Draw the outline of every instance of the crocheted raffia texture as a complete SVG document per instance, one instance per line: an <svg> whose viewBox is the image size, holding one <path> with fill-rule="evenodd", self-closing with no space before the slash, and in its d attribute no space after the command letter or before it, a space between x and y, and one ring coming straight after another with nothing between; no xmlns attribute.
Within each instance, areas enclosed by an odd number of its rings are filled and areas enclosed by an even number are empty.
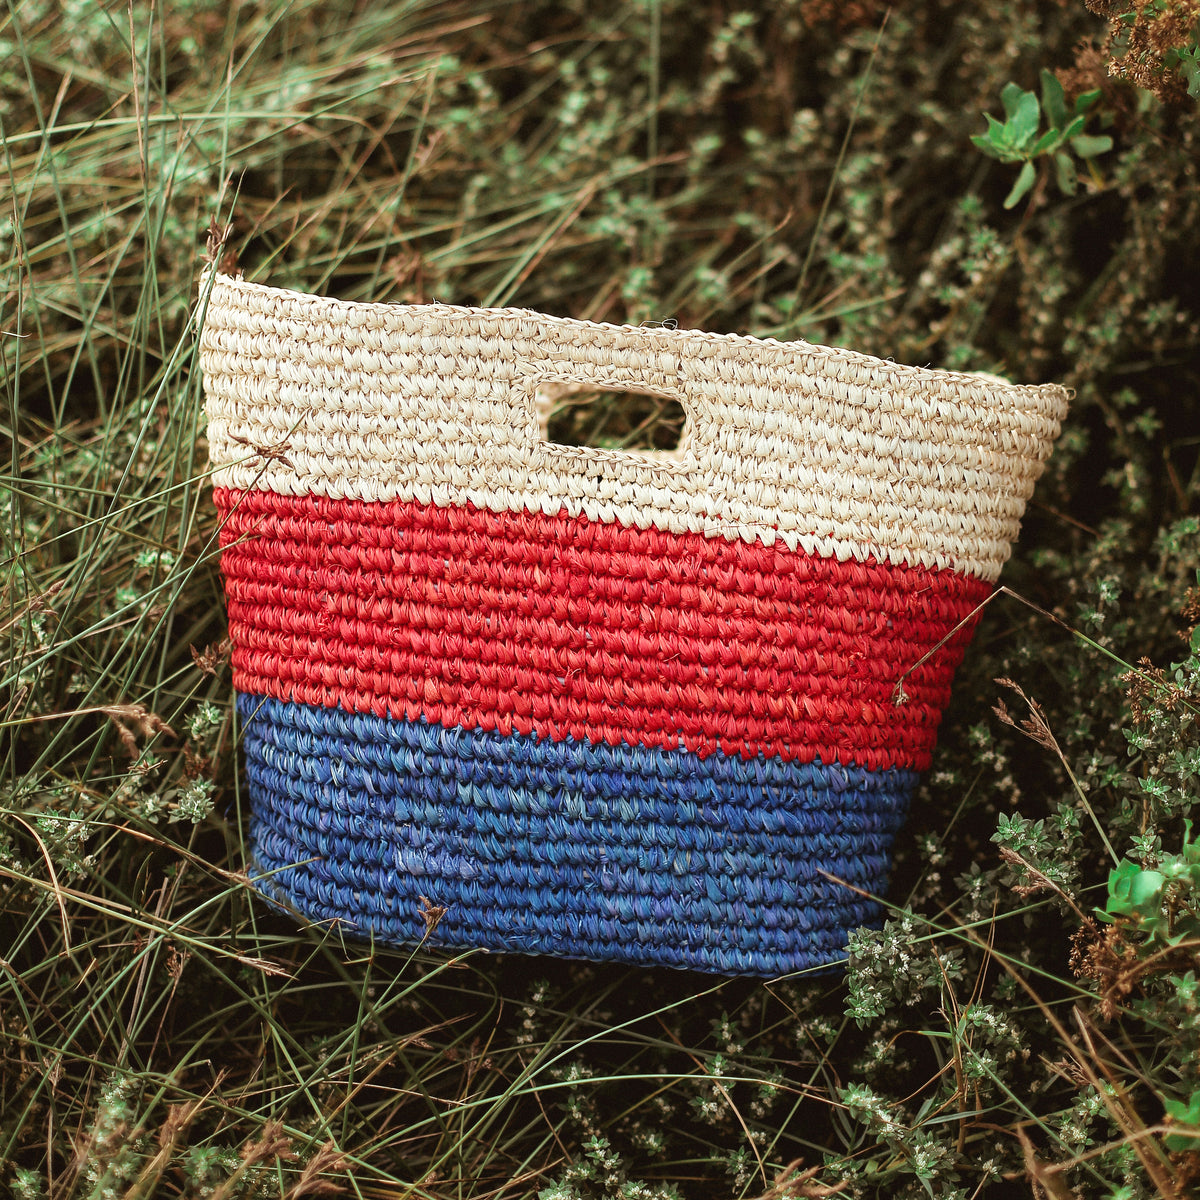
<svg viewBox="0 0 1200 1200"><path fill-rule="evenodd" d="M893 838L934 736L978 606L998 574L1065 412L1065 391L896 365L843 350L689 331L605 326L513 310L349 304L216 276L206 305L201 355L258 875L264 891L310 918L396 945L422 942L764 975L825 966L839 957L850 929L874 916ZM553 445L543 435L546 389L563 384L654 393L679 400L687 417L679 451L659 456Z"/></svg>

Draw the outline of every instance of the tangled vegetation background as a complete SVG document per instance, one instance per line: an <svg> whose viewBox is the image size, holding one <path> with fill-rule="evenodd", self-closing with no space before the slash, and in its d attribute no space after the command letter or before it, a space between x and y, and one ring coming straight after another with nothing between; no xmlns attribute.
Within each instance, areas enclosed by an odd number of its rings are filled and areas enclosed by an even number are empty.
<svg viewBox="0 0 1200 1200"><path fill-rule="evenodd" d="M1200 847L1187 820L1200 794L1200 87L1195 0L952 2L889 8L875 0L564 0L260 0L256 2L12 0L0 10L0 419L5 445L0 508L0 1189L19 1197L526 1197L1185 1197L1200 1186ZM242 875L245 830L192 321L207 241L256 279L358 299L508 304L608 322L654 320L849 346L898 360L1064 382L1076 391L1071 417L957 683L938 754L899 846L887 927L854 937L847 976L751 982L537 960L391 953L304 931L255 902ZM631 418L609 413L604 436L625 442Z"/></svg>

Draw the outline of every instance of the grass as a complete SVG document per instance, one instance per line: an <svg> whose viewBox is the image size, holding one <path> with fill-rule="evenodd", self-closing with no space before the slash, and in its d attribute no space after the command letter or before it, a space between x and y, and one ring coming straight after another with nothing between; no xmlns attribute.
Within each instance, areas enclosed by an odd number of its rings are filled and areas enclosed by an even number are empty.
<svg viewBox="0 0 1200 1200"><path fill-rule="evenodd" d="M5 441L0 510L0 1187L19 1197L490 1197L710 1196L1183 1197L1200 1176L1196 898L1184 873L1166 887L1154 923L1126 914L1100 926L1114 856L1160 874L1181 855L1200 777L1200 666L1197 661L1200 462L1198 116L1100 76L1099 122L1116 143L1068 197L1041 181L1012 214L1002 208L1015 176L970 148L1005 84L1089 67L1076 44L1105 30L1081 5L970 4L890 11L878 3L716 6L396 0L100 5L11 0L0 12L0 423ZM957 683L938 758L899 848L889 926L855 940L849 976L762 982L474 954L453 958L346 943L261 906L244 878L246 828L195 355L195 315L206 230L222 228L249 277L355 299L513 304L597 320L657 321L833 342L905 360L1068 382L1078 399L1004 580L1014 592L991 603ZM565 405L561 433L627 444L662 416ZM1041 706L1035 711L994 677L1009 677ZM1023 731L991 714L1005 698Z"/></svg>

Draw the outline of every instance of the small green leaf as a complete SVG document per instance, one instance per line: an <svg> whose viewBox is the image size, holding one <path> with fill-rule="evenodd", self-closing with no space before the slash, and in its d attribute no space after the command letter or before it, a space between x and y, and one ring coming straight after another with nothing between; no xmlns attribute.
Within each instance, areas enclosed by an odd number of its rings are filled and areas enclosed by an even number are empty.
<svg viewBox="0 0 1200 1200"><path fill-rule="evenodd" d="M1189 643L1191 651L1200 655L1200 624L1197 627L1192 630Z"/></svg>
<svg viewBox="0 0 1200 1200"><path fill-rule="evenodd" d="M1060 190L1066 195L1074 195L1077 187L1077 180L1075 168L1069 154L1064 151L1059 151L1054 156L1057 183Z"/></svg>
<svg viewBox="0 0 1200 1200"><path fill-rule="evenodd" d="M1028 94L1015 83L1011 81L1004 86L1001 92L1001 100L1006 116L1010 119L1015 116L1021 104L1023 97Z"/></svg>
<svg viewBox="0 0 1200 1200"><path fill-rule="evenodd" d="M1085 115L1080 115L1073 118L1062 131L1062 136L1064 141L1069 140L1081 134L1083 130L1086 119Z"/></svg>
<svg viewBox="0 0 1200 1200"><path fill-rule="evenodd" d="M1024 157L1020 152L1015 150L1010 140L1008 127L997 120L989 114L984 114L989 125L985 134L972 136L972 141L985 153L1002 161L1019 161Z"/></svg>
<svg viewBox="0 0 1200 1200"><path fill-rule="evenodd" d="M1026 161L1003 204L1004 209L1012 209L1032 187L1035 181L1037 172L1033 162Z"/></svg>
<svg viewBox="0 0 1200 1200"><path fill-rule="evenodd" d="M1164 1102L1165 1112L1176 1124L1190 1128L1185 1132L1171 1134L1164 1138L1164 1142L1168 1149L1174 1151L1194 1150L1200 1137L1200 1090L1194 1091L1187 1103L1169 1099Z"/></svg>
<svg viewBox="0 0 1200 1200"><path fill-rule="evenodd" d="M1088 135L1082 134L1071 138L1071 144L1072 148L1078 156L1085 159L1094 157L1111 149L1113 145L1113 139L1107 135Z"/></svg>
<svg viewBox="0 0 1200 1200"><path fill-rule="evenodd" d="M1053 128L1042 135L1028 151L1028 157L1033 158L1052 151L1057 148L1063 137L1062 133L1059 129Z"/></svg>
<svg viewBox="0 0 1200 1200"><path fill-rule="evenodd" d="M1066 124L1068 117L1064 90L1059 80L1050 70L1043 69L1041 73L1041 86L1042 104L1049 122L1053 129L1062 129Z"/></svg>
<svg viewBox="0 0 1200 1200"><path fill-rule="evenodd" d="M1100 89L1096 89L1081 94L1075 98L1074 108L1075 114L1082 114L1087 112L1096 102L1102 94Z"/></svg>
<svg viewBox="0 0 1200 1200"><path fill-rule="evenodd" d="M1128 892L1128 885L1126 881L1141 870L1137 864L1127 859L1123 859L1109 874L1108 887L1110 898L1109 911L1115 911L1114 898L1120 897L1124 898Z"/></svg>
<svg viewBox="0 0 1200 1200"><path fill-rule="evenodd" d="M1164 1102L1166 1111L1174 1120L1193 1126L1200 1126L1200 1089L1193 1092L1188 1103L1169 1099Z"/></svg>
<svg viewBox="0 0 1200 1200"><path fill-rule="evenodd" d="M1156 870L1143 870L1130 860L1124 860L1109 873L1108 887L1109 895L1107 910L1111 915L1135 916L1143 918L1156 917L1160 914L1162 891L1166 881L1164 875Z"/></svg>
<svg viewBox="0 0 1200 1200"><path fill-rule="evenodd" d="M1163 886L1165 882L1163 875L1155 870L1142 870L1133 878L1130 893L1130 900L1136 909L1143 910L1153 908L1156 913L1159 906Z"/></svg>
<svg viewBox="0 0 1200 1200"><path fill-rule="evenodd" d="M1158 938L1168 947L1174 948L1186 942L1190 945L1195 943L1200 935L1200 922L1193 918L1186 920L1182 920L1178 922L1172 934L1157 933Z"/></svg>
<svg viewBox="0 0 1200 1200"><path fill-rule="evenodd" d="M1200 838L1192 839L1192 829L1193 823L1191 819L1184 819L1183 849L1184 856L1190 861L1200 861Z"/></svg>
<svg viewBox="0 0 1200 1200"><path fill-rule="evenodd" d="M1163 65L1177 70L1187 84L1187 95L1200 100L1200 45L1174 47L1163 56ZM1193 43L1200 38L1200 24L1193 35Z"/></svg>
<svg viewBox="0 0 1200 1200"><path fill-rule="evenodd" d="M1036 95L1031 92L1022 92L1016 110L1010 114L1009 119L1006 123L1010 130L1014 143L1021 145L1028 143L1035 136L1041 117L1040 106Z"/></svg>
<svg viewBox="0 0 1200 1200"><path fill-rule="evenodd" d="M981 151L992 157L1001 157L997 152L990 140L987 134L971 135L970 141Z"/></svg>
<svg viewBox="0 0 1200 1200"><path fill-rule="evenodd" d="M1200 63L1194 60L1182 65L1181 70L1187 82L1187 93L1190 97L1200 100Z"/></svg>
<svg viewBox="0 0 1200 1200"><path fill-rule="evenodd" d="M990 114L984 114L988 125L986 136L993 143L997 145L1007 142L1007 128L1005 124Z"/></svg>
<svg viewBox="0 0 1200 1200"><path fill-rule="evenodd" d="M1011 126L1000 122L989 114L985 114L988 125L986 133L982 135L975 135L972 139L979 148L992 157L1008 162L1024 161L1028 156L1015 139Z"/></svg>

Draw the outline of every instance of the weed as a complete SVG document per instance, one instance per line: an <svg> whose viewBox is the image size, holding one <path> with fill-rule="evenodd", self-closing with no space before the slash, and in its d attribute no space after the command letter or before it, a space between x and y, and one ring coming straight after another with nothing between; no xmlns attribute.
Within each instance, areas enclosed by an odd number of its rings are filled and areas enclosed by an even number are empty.
<svg viewBox="0 0 1200 1200"><path fill-rule="evenodd" d="M1041 74L1041 97L1010 82L1000 93L1007 120L1000 122L989 115L987 133L971 137L972 142L986 154L1005 162L1019 162L1024 165L1004 202L1004 208L1012 208L1033 188L1038 176L1035 160L1045 157L1053 162L1057 186L1065 195L1073 195L1077 187L1077 169L1071 155L1087 160L1112 149L1112 137L1083 132L1088 112L1101 96L1099 89L1076 95L1072 108L1068 108L1062 85L1051 71L1043 70ZM1049 128L1040 131L1043 116Z"/></svg>

